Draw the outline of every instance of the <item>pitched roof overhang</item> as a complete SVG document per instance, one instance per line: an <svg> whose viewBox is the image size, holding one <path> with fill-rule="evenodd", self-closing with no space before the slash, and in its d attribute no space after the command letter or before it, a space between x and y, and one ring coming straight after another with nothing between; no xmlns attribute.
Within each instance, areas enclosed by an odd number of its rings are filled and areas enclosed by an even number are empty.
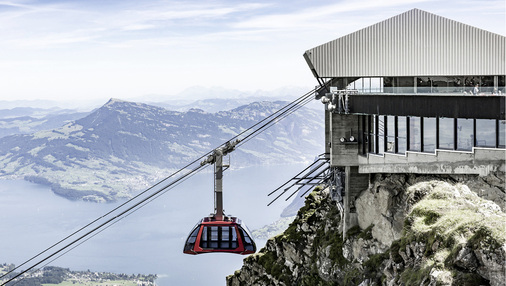
<svg viewBox="0 0 506 286"><path fill-rule="evenodd" d="M308 50L303 55L316 78L354 77L415 76L448 76L471 75L502 75L506 74L505 63L506 37L414 8L406 12L337 39Z"/></svg>

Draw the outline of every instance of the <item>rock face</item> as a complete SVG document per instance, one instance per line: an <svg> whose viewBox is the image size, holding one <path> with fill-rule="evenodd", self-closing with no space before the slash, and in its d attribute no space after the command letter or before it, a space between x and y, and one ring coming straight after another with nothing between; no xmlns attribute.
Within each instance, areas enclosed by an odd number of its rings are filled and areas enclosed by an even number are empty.
<svg viewBox="0 0 506 286"><path fill-rule="evenodd" d="M469 177L441 176L396 175L375 175L368 189L363 191L355 203L360 225L349 230L343 242L339 211L326 190L315 190L307 197L305 206L300 209L295 220L284 233L270 239L263 249L245 259L243 267L227 278L227 285L430 285L504 285L506 269L506 215L496 203L478 196L479 189L492 188L504 193L504 181L500 180L490 184L496 178L503 178L505 174L491 174L492 178L473 180Z"/></svg>

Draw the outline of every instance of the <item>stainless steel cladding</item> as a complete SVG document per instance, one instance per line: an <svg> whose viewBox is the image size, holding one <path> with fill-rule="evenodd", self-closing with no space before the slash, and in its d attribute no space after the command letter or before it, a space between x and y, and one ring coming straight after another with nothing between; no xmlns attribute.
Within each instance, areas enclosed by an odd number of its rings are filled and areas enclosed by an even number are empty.
<svg viewBox="0 0 506 286"><path fill-rule="evenodd" d="M417 9L413 9L404 13L311 49L305 52L304 56L316 77L325 78L344 77L403 76L499 75L506 73L505 64L506 37Z"/></svg>

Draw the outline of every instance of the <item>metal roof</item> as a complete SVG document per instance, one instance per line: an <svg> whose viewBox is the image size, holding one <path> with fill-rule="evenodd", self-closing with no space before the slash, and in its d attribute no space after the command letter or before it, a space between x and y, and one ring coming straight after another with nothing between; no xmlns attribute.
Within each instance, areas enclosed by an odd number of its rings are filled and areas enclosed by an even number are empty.
<svg viewBox="0 0 506 286"><path fill-rule="evenodd" d="M506 74L505 63L506 37L417 9L413 9L406 12L342 37L306 51L303 55L315 77L323 78L344 77L420 76L494 75L502 75Z"/></svg>

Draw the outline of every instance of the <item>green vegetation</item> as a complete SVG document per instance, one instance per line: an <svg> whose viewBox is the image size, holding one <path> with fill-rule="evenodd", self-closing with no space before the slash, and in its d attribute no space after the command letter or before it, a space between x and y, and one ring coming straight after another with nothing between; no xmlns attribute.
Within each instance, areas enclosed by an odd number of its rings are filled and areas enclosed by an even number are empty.
<svg viewBox="0 0 506 286"><path fill-rule="evenodd" d="M460 279L466 275L454 270L453 260L464 246L473 249L496 249L506 243L506 215L495 205L478 197L464 186L458 185L454 186L441 182L435 186L433 182L416 184L407 191L413 195L426 188L425 184L432 184L435 188L414 205L411 212L406 219L403 237L398 241L393 243L391 249L392 258L398 262L402 261L398 254L400 250L404 250L409 243L416 242L425 244L424 256L426 257L422 265L406 268L401 276L401 281L409 285L414 284L419 285L427 277L431 270L435 269L442 273L439 277L450 277L450 279ZM481 278L475 276L474 280ZM465 276L470 279L469 275Z"/></svg>
<svg viewBox="0 0 506 286"><path fill-rule="evenodd" d="M427 266L415 269L409 267L405 269L404 270L401 274L400 280L407 285L425 285L421 283L423 282L422 281L426 280L429 275L430 271L432 268L431 264Z"/></svg>
<svg viewBox="0 0 506 286"><path fill-rule="evenodd" d="M316 187L306 198L304 206L300 208L297 215L295 220L291 223L282 235L281 238L282 241L289 241L297 243L302 241L304 237L304 233L296 228L305 222L307 223L314 222L316 209L317 209L321 202L321 201L317 199L317 194L321 191L321 187Z"/></svg>
<svg viewBox="0 0 506 286"><path fill-rule="evenodd" d="M410 227L405 229L406 242L416 239L419 241L424 241L428 243L427 248L431 248L434 243L438 242L449 248L453 248L460 243L483 244L487 247L498 247L506 243L506 232L505 215L498 210L493 208L489 209L484 208L488 202L476 196L468 190L457 190L448 184L447 188L437 187L421 201L414 205L412 211L408 217ZM465 195L458 195L462 193Z"/></svg>
<svg viewBox="0 0 506 286"><path fill-rule="evenodd" d="M285 285L357 285L366 280L375 285L384 285L389 283L410 285L490 285L489 281L475 271L480 263L477 251L495 257L497 253L506 243L506 216L497 205L480 198L466 186L434 180L420 182L412 186L403 194L401 207L407 212L403 232L400 239L394 241L385 252L363 257L356 261L348 261L343 254L344 243L340 229L339 210L327 197L316 189L307 197L305 206L300 209L297 217L284 233L272 239L268 248L272 251L263 250L254 258L248 258L247 263L254 263L255 258L265 268L267 275L260 276L267 285L271 277ZM366 240L364 247L373 246L375 242L372 232L374 224L363 230L356 226L346 232L346 240L357 242L362 239ZM288 251L288 256L298 256L285 265L284 251ZM295 269L297 273L295 278L290 271ZM354 252L357 245L351 243ZM294 265L300 258L301 264ZM296 253L290 253L291 249L295 249Z"/></svg>
<svg viewBox="0 0 506 286"><path fill-rule="evenodd" d="M258 261L264 268L268 274L269 274L288 285L291 281L290 270L284 264L277 261L278 257L277 257L275 252L264 252L262 256L259 256Z"/></svg>
<svg viewBox="0 0 506 286"><path fill-rule="evenodd" d="M137 286L140 281L145 285L154 285L154 282L157 278L157 276L152 274L146 275L136 274L138 275L132 275L108 273L103 273L87 271L72 271L67 268L56 267L52 266L47 266L42 269L33 271L25 278L21 280L12 282L6 285L8 285L27 286L68 286L72 285L97 286L115 285L124 286ZM0 266L0 273L5 273L14 268L13 264L4 264ZM3 279L9 279L18 273L12 273ZM0 280L0 283L5 283L6 281Z"/></svg>
<svg viewBox="0 0 506 286"><path fill-rule="evenodd" d="M351 228L346 232L346 236L349 238L353 237L357 239L361 239L368 240L373 239L372 233L372 229L374 226L374 224L371 224L370 226L363 230L362 230L358 225Z"/></svg>
<svg viewBox="0 0 506 286"><path fill-rule="evenodd" d="M363 277L362 273L359 269L355 268L353 268L345 272L344 281L343 285L358 285L363 281Z"/></svg>
<svg viewBox="0 0 506 286"><path fill-rule="evenodd" d="M401 240L395 240L391 245L389 252L390 256L395 263L399 263L403 262L403 260L399 253L399 252L401 248Z"/></svg>
<svg viewBox="0 0 506 286"><path fill-rule="evenodd" d="M75 285L84 286L109 286L113 285L118 286L136 286L138 285L136 281L118 280L108 280L103 282L91 281L80 282L75 280L70 280L72 281L65 281L61 283L57 284L41 284L44 286L77 286Z"/></svg>

